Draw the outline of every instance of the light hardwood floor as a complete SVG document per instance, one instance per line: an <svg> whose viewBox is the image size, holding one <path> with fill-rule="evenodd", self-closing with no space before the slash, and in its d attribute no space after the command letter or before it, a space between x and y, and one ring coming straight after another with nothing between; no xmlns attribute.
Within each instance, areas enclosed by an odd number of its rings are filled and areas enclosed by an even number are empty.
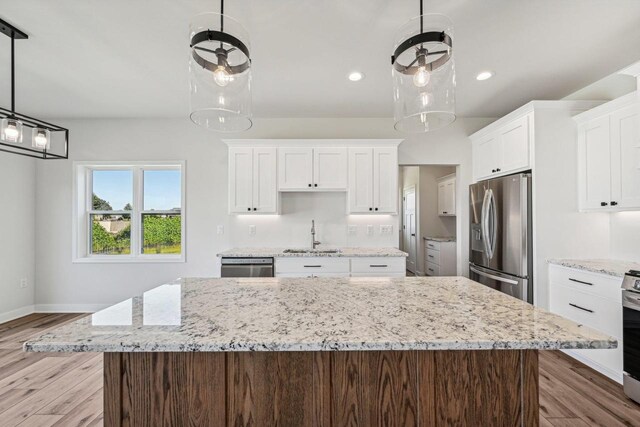
<svg viewBox="0 0 640 427"><path fill-rule="evenodd" d="M23 342L50 329L83 316L82 314L35 314L0 325L0 426L62 426L66 427L102 425L102 354L66 354L24 353L21 346ZM640 426L640 406L625 397L619 385L582 364L558 352L540 352L540 423L542 427L559 426Z"/></svg>

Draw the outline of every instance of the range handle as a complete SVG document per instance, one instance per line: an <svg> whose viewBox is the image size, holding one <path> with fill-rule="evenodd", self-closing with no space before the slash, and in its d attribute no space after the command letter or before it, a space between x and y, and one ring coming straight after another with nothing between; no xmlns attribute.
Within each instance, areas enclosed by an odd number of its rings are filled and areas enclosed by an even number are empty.
<svg viewBox="0 0 640 427"><path fill-rule="evenodd" d="M516 285L519 283L515 280L502 277L482 271L472 266L469 266L469 269L475 273L481 276L485 277L501 282L509 284Z"/></svg>

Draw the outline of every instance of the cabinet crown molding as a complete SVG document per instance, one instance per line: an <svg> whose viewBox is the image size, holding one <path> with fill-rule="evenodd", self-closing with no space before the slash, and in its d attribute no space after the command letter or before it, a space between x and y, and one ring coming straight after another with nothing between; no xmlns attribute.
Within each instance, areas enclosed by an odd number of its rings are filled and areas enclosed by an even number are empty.
<svg viewBox="0 0 640 427"><path fill-rule="evenodd" d="M355 147L359 146L366 147L373 147L386 146L397 147L405 140L401 139L302 139L292 138L290 139L223 139L222 141L229 147L257 146L270 147Z"/></svg>
<svg viewBox="0 0 640 427"><path fill-rule="evenodd" d="M635 91L628 94L610 101L602 103L600 105L576 115L572 118L578 123L583 123L611 113L614 111L636 103L640 103L639 99L640 95L639 91Z"/></svg>

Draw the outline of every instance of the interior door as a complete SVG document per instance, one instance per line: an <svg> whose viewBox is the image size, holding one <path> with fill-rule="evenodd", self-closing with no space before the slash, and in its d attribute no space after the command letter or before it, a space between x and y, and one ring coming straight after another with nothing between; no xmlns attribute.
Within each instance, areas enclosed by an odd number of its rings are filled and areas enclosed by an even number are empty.
<svg viewBox="0 0 640 427"><path fill-rule="evenodd" d="M611 171L610 148L610 126L609 115L589 122L581 129L578 148L579 152L580 179L581 209L607 209L611 200Z"/></svg>
<svg viewBox="0 0 640 427"><path fill-rule="evenodd" d="M347 148L340 148L320 147L314 149L313 159L314 158L313 172L314 176L313 183L315 188L326 190L347 190Z"/></svg>
<svg viewBox="0 0 640 427"><path fill-rule="evenodd" d="M373 193L374 211L380 213L386 213L397 214L398 173L397 149L395 148L373 148Z"/></svg>
<svg viewBox="0 0 640 427"><path fill-rule="evenodd" d="M278 186L280 191L293 191L310 190L313 186L313 149L301 147L283 147L278 149Z"/></svg>
<svg viewBox="0 0 640 427"><path fill-rule="evenodd" d="M403 190L403 248L408 254L406 265L407 265L407 270L415 274L416 272L417 233L416 226L416 200L415 187L408 187Z"/></svg>
<svg viewBox="0 0 640 427"><path fill-rule="evenodd" d="M349 162L349 177L348 181L349 187L348 197L349 201L349 213L366 213L373 212L373 152L372 148L351 148L348 150Z"/></svg>
<svg viewBox="0 0 640 427"><path fill-rule="evenodd" d="M611 164L612 189L611 202L616 203L618 208L640 208L640 106L633 105L615 112L611 116Z"/></svg>
<svg viewBox="0 0 640 427"><path fill-rule="evenodd" d="M252 174L253 170L253 149L249 147L233 147L229 149L229 166L230 170L229 193L229 213L244 213L251 212L253 207L253 178Z"/></svg>
<svg viewBox="0 0 640 427"><path fill-rule="evenodd" d="M253 154L253 211L260 213L277 213L277 172L276 168L277 162L276 155L277 151L276 148L260 147L255 147Z"/></svg>

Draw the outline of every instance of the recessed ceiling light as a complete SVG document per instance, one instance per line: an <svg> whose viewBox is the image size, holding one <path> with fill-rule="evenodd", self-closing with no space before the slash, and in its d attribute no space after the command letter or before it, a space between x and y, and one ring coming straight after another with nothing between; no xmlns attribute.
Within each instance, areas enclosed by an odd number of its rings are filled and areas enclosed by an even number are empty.
<svg viewBox="0 0 640 427"><path fill-rule="evenodd" d="M354 72L350 73L348 77L350 81L356 82L361 80L364 78L364 74L356 71L357 72Z"/></svg>
<svg viewBox="0 0 640 427"><path fill-rule="evenodd" d="M478 81L482 81L487 80L494 76L494 73L491 71L482 71L484 72L480 72L476 77L476 78Z"/></svg>

